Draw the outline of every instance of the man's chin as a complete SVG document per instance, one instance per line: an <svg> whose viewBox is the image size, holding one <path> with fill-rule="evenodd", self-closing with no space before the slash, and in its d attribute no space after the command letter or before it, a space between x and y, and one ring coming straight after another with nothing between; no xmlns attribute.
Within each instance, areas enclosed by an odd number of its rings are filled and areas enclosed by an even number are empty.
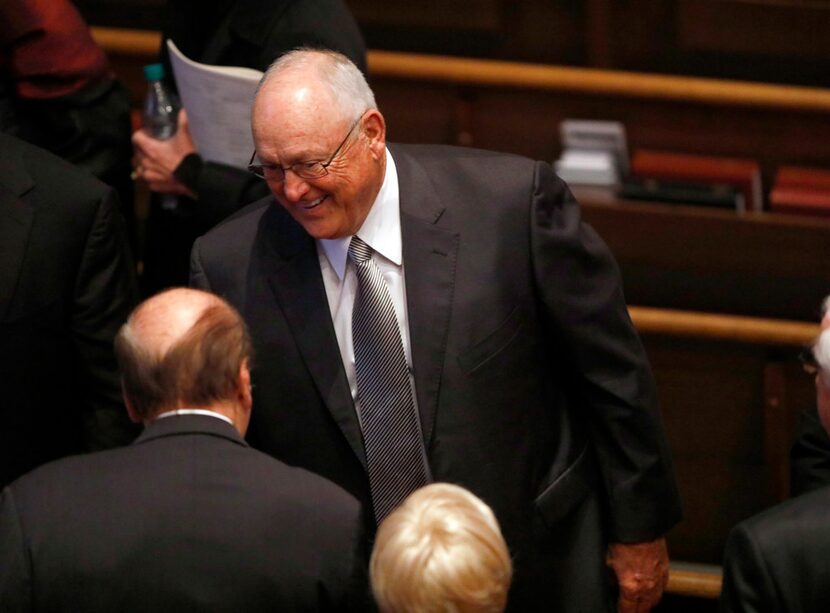
<svg viewBox="0 0 830 613"><path fill-rule="evenodd" d="M350 235L350 233L326 220L318 220L298 219L296 216L295 219L304 229L308 235L317 240L328 240L341 238Z"/></svg>

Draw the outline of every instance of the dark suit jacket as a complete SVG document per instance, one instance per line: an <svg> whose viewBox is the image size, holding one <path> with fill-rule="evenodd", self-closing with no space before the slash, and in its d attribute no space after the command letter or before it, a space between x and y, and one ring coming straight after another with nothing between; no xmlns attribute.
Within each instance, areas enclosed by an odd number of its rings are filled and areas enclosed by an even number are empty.
<svg viewBox="0 0 830 613"><path fill-rule="evenodd" d="M390 146L399 176L403 253L414 375L425 444L434 480L460 483L492 505L516 561L513 604L553 603L563 611L599 611L604 607L604 540L641 541L659 537L680 518L679 504L646 359L625 307L616 266L603 242L580 219L579 208L564 183L554 175L549 165L513 156L437 146ZM241 310L251 329L258 356L252 441L264 451L329 477L366 502L370 501L361 435L331 320L313 239L269 198L242 211L195 243L191 282L226 297Z"/></svg>
<svg viewBox="0 0 830 613"><path fill-rule="evenodd" d="M11 137L0 135L0 486L45 461L86 450L126 444L136 435L125 414L112 345L113 337L137 300L135 276L122 218L113 191L90 176L49 153Z"/></svg>
<svg viewBox="0 0 830 613"><path fill-rule="evenodd" d="M276 58L297 47L306 46L330 49L343 53L366 74L365 44L355 20L342 0L212 0L209 4L198 0L175 0L168 3L168 23L164 33L166 38L171 38L183 53L192 59L208 64L249 67L264 71ZM148 231L146 262L147 277L145 285L148 292L172 285L187 283L190 250L194 240L217 223L243 206L268 194L264 183L245 170L205 160L190 187L200 196L196 202L181 197L179 210L174 214L153 206ZM173 80L165 43L160 53Z"/></svg>
<svg viewBox="0 0 830 613"><path fill-rule="evenodd" d="M830 611L830 523L827 518L830 507L830 488L825 487L780 504L737 525L728 537L724 560L724 579L720 605L723 612L769 613Z"/></svg>
<svg viewBox="0 0 830 613"><path fill-rule="evenodd" d="M791 468L791 495L796 496L830 485L830 438L822 425L816 409L814 408L803 412L800 417L793 445L790 452Z"/></svg>
<svg viewBox="0 0 830 613"><path fill-rule="evenodd" d="M291 468L249 447L230 425L210 416L166 417L150 425L131 447L60 460L41 468L12 484L3 492L0 508L0 611L306 611L341 610L359 606L355 600L368 594L361 541L362 522L358 502L336 486L301 469Z"/></svg>

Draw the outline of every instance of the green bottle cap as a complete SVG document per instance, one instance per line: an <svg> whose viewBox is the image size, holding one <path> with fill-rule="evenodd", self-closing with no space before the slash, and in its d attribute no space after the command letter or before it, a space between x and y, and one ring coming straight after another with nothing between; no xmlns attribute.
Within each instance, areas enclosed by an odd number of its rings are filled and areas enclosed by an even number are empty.
<svg viewBox="0 0 830 613"><path fill-rule="evenodd" d="M165 75L164 66L159 63L144 65L144 76L147 81L158 81L163 79Z"/></svg>

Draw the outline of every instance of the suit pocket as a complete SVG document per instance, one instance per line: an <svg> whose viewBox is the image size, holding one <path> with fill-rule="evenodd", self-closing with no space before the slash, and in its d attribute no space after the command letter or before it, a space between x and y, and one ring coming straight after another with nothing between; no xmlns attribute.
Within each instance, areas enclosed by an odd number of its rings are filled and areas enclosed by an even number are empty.
<svg viewBox="0 0 830 613"><path fill-rule="evenodd" d="M468 374L472 374L505 349L518 336L523 324L521 308L515 306L505 320L491 333L481 341L477 343L459 355L458 360L459 366Z"/></svg>
<svg viewBox="0 0 830 613"><path fill-rule="evenodd" d="M580 453L576 460L551 482L534 501L535 506L547 526L551 527L562 520L584 500L597 485L596 470L592 452L587 444Z"/></svg>

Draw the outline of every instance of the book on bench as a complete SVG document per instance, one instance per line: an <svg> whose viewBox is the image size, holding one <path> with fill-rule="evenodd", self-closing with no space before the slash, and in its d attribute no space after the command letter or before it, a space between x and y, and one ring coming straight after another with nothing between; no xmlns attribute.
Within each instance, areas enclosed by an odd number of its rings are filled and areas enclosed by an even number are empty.
<svg viewBox="0 0 830 613"><path fill-rule="evenodd" d="M664 181L651 178L642 179L636 178L629 178L622 183L617 193L618 197L623 199L700 206L733 210L740 213L745 211L744 194L733 186L725 184L715 184L685 183L673 181Z"/></svg>
<svg viewBox="0 0 830 613"><path fill-rule="evenodd" d="M638 180L652 179L662 182L672 182L705 186L716 186L715 191L721 186L730 186L743 195L741 210L758 211L763 210L763 199L760 166L757 161L750 159L668 152L648 149L640 149L634 152L631 162L631 178Z"/></svg>
<svg viewBox="0 0 830 613"><path fill-rule="evenodd" d="M830 170L815 168L788 166L783 166L777 171L775 180L770 195L770 210L774 212L826 216L830 216Z"/></svg>

